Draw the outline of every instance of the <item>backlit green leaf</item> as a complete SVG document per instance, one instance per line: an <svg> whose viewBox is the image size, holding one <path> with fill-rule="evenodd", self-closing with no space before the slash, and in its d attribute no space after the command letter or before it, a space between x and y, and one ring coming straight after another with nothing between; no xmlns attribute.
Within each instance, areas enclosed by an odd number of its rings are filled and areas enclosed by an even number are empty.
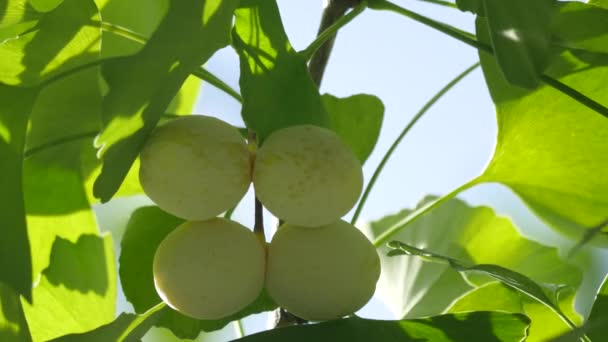
<svg viewBox="0 0 608 342"><path fill-rule="evenodd" d="M34 288L34 305L23 303L26 317L31 330L34 341L46 341L70 333L85 332L112 321L115 316L116 294L116 274L112 240L110 236L101 237L94 235L81 235L76 243L58 237L54 242L51 257L51 263L43 272L40 280Z"/></svg>
<svg viewBox="0 0 608 342"><path fill-rule="evenodd" d="M328 125L328 116L323 105L318 89L310 77L305 58L294 50L286 36L276 3L272 0L246 0L240 2L239 8L235 12L236 20L233 35L233 45L240 57L240 87L243 98L242 116L247 126L257 132L259 138L262 142L267 136L277 129L300 124Z"/></svg>
<svg viewBox="0 0 608 342"><path fill-rule="evenodd" d="M512 84L527 88L535 88L539 82L538 76L542 73L548 64L551 53L550 49L551 37L549 28L555 9L555 0L484 0L484 8L495 56L506 79Z"/></svg>
<svg viewBox="0 0 608 342"><path fill-rule="evenodd" d="M466 312L480 310L493 310L511 312L518 312L526 314L532 321L529 331L529 336L527 341L546 341L564 332L571 331L563 320L551 309L545 305L540 303L536 300L522 294L513 288L498 282L493 282L478 287L461 297L451 305L448 311L453 313L460 312ZM572 292L563 291L560 298L563 299L572 296Z"/></svg>
<svg viewBox="0 0 608 342"><path fill-rule="evenodd" d="M470 313L437 316L421 319L414 319L398 321L388 321L361 319L356 317L330 321L318 324L294 326L258 333L236 340L238 342L277 342L281 341L300 342L316 341L323 342L345 341L360 342L378 341L389 342L407 342L430 341L436 342L493 341L523 341L526 337L526 332L529 321L524 315L493 312L474 312Z"/></svg>
<svg viewBox="0 0 608 342"><path fill-rule="evenodd" d="M363 164L372 151L380 133L384 112L384 106L381 100L373 95L359 94L344 98L335 97L329 94L324 94L322 97L323 104L329 116L329 127L333 130L349 145L360 161Z"/></svg>
<svg viewBox="0 0 608 342"><path fill-rule="evenodd" d="M522 237L509 219L497 216L489 207L471 207L459 200L454 199L446 202L426 215L408 225L392 238L412 246L435 252L469 264L491 264L515 271L524 275L539 283L570 285L575 290L581 282L581 272L575 267L565 263L559 257L556 249L547 247ZM470 277L466 280L446 263L427 262L419 257L390 258L381 252L382 272L378 286L378 295L398 317L418 317L432 315L446 310L452 302L473 289L473 282L478 286L492 280L487 277ZM368 231L374 238L409 215L412 210L405 210L399 213L371 223ZM540 324L533 319L531 327L531 339L535 336L553 336L569 328L557 318L555 325L541 323L535 331L535 324ZM571 320L577 321L578 317L574 309L574 294L570 293L560 299L560 307ZM508 307L523 305L518 297L519 303L510 303ZM426 198L419 207L433 199ZM386 252L387 247L381 247L381 251ZM500 310L507 308L490 308Z"/></svg>
<svg viewBox="0 0 608 342"><path fill-rule="evenodd" d="M32 341L27 323L25 319L21 303L19 296L12 289L0 282L0 341L7 342L28 342Z"/></svg>
<svg viewBox="0 0 608 342"><path fill-rule="evenodd" d="M122 313L112 322L87 332L66 335L53 340L50 342L79 342L83 341L90 342L105 342L109 341L116 342L132 342L139 341L159 318L160 311L165 305L158 305L147 312L141 315L126 313Z"/></svg>
<svg viewBox="0 0 608 342"><path fill-rule="evenodd" d="M566 2L559 4L559 12L555 17L551 26L552 32L557 38L560 46L576 49L581 49L594 52L603 53L608 53L608 9L603 8L581 2Z"/></svg>
<svg viewBox="0 0 608 342"><path fill-rule="evenodd" d="M527 91L510 85L503 76L494 58L482 52L480 56L486 81L497 110L498 132L497 143L492 160L479 180L487 182L499 182L509 187L516 193L544 220L559 231L577 240L584 236L584 230L598 225L608 219L608 173L601 170L608 170L608 120L567 96L547 86L543 86L534 91ZM569 52L564 52L546 72L572 87L601 102L608 103L608 94L605 90L605 85L608 80L608 65L596 65L585 63ZM604 245L608 244L606 236L594 240ZM478 17L478 32L483 32L479 27L482 23Z"/></svg>
<svg viewBox="0 0 608 342"><path fill-rule="evenodd" d="M0 54L2 58L0 65L0 82L12 85L22 85L29 86L37 84L57 74L98 59L101 42L101 30L93 21L99 22L99 16L95 3L91 0L65 0L57 7L40 18L35 28L24 34L20 35L15 39L10 39L0 42Z"/></svg>
<svg viewBox="0 0 608 342"><path fill-rule="evenodd" d="M2 192L0 199L0 218L2 222L2 235L0 239L0 282L4 283L29 300L31 300L32 270L30 247L27 234L22 183L22 162L26 131L26 125L39 89L20 89L0 84L0 188Z"/></svg>
<svg viewBox="0 0 608 342"><path fill-rule="evenodd" d="M506 311L513 310L515 305L520 307L511 312L522 312L532 319L529 341L542 341L557 333L550 328L549 322L556 324L551 321L551 314L560 318L563 322L557 322L557 327L573 327L574 325L562 311L559 305L559 296L568 286L563 285L543 286L534 282L526 276L497 265L488 264L466 265L458 260L407 245L397 241L393 241L388 245L394 249L389 252L389 256L408 255L419 256L431 261L447 264L455 270L469 276L477 273L487 275L499 281L522 294L525 294L525 298L519 298L518 294L483 291L472 290L473 295L468 294L464 296L464 300L456 302L457 308L451 307L449 312L464 312L484 310L497 310ZM547 312L534 303L549 309L549 317L539 317L537 311ZM489 297L483 297L479 294L486 294L491 293ZM484 287L481 289L486 290L491 287ZM491 289L502 289L495 286ZM570 302L570 310L573 311L572 306ZM525 304L531 301L530 305ZM573 288L568 288L572 292ZM577 314L572 314L578 318Z"/></svg>
<svg viewBox="0 0 608 342"><path fill-rule="evenodd" d="M586 323L589 330L587 334L593 341L600 341L606 337L608 333L608 277L606 277L597 295L590 315Z"/></svg>
<svg viewBox="0 0 608 342"><path fill-rule="evenodd" d="M482 0L455 0L456 4L460 10L464 11L468 11L478 15L484 15L484 1Z"/></svg>
<svg viewBox="0 0 608 342"><path fill-rule="evenodd" d="M92 151L92 136L99 128L100 124L99 120L101 95L98 82L99 69L93 68L72 75L48 86L41 91L34 105L27 138L27 156L24 162L23 178L29 237L32 248L35 252L32 257L34 278L48 266L52 245L57 236L75 242L81 234L95 234L99 231L85 191L84 181L91 170L82 167L83 157L86 151ZM78 139L66 139L66 137L81 137Z"/></svg>
<svg viewBox="0 0 608 342"><path fill-rule="evenodd" d="M225 1L215 0L204 1L200 0L194 2L172 1L166 15L145 46L136 54L108 62L103 68L103 75L109 90L102 103L103 129L97 140L98 152L103 161L102 171L95 183L94 194L104 202L109 200L117 191L135 160L149 133L153 130L161 116L192 70L206 61L214 52L228 44L233 11L236 5L236 0Z"/></svg>
<svg viewBox="0 0 608 342"><path fill-rule="evenodd" d="M63 0L29 0L29 2L33 8L40 12L48 12L54 9L55 8L63 2Z"/></svg>

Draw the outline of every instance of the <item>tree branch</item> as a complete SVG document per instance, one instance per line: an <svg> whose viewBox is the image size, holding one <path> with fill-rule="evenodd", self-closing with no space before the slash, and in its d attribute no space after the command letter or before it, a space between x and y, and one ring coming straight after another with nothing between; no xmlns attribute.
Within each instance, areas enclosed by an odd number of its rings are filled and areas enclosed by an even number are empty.
<svg viewBox="0 0 608 342"><path fill-rule="evenodd" d="M329 0L328 4L323 12L317 36L319 36L343 16L349 8L353 7L359 4L360 0ZM309 64L309 70L313 80L317 86L320 86L335 40L337 34L334 34L322 45L320 47L313 56Z"/></svg>

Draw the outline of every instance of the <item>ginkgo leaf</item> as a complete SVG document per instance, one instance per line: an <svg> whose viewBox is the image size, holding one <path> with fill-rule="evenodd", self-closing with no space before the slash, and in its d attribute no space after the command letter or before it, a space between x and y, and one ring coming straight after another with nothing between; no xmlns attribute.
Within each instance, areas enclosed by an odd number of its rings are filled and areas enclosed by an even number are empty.
<svg viewBox="0 0 608 342"><path fill-rule="evenodd" d="M493 264L518 272L539 283L560 284L569 285L576 290L581 280L581 273L577 268L562 261L559 257L556 249L547 247L524 238L508 218L497 216L489 207L472 207L457 199L452 199L407 226L390 239L398 241L472 264ZM407 257L393 258L381 253L382 270L377 293L396 316L405 318L426 316L445 311L455 300L473 289L472 280L477 286L491 280L487 278L466 280L446 263L434 263L425 261L418 257ZM411 210L404 210L399 213L370 223L366 230L375 238L410 214ZM574 309L574 294L560 298L560 307L572 320L577 321L577 315ZM558 319L558 325L545 327L547 331L554 329L559 333L568 327ZM420 202L419 207L434 199L430 197ZM387 247L381 247L380 251L387 252Z"/></svg>
<svg viewBox="0 0 608 342"><path fill-rule="evenodd" d="M519 195L533 211L557 230L575 239L580 239L588 228L594 227L608 219L608 173L601 170L608 170L608 120L560 92L548 86L543 86L533 91L528 91L512 86L506 81L493 57L483 52L479 52L486 81L497 110L498 132L497 142L492 159L478 181L503 183ZM603 90L608 79L608 65L595 65L582 61L566 50L546 72L594 99L608 103L608 92ZM608 244L608 238L602 236L594 240L604 245ZM478 29L479 39L488 40L482 29ZM482 19L478 17L478 26L483 26Z"/></svg>
<svg viewBox="0 0 608 342"><path fill-rule="evenodd" d="M155 127L164 112L192 70L205 62L216 51L228 44L232 16L237 1L198 0L194 2L174 1L170 3L167 13L144 47L135 54L113 60L103 65L103 76L109 89L102 103L102 115L103 129L96 141L98 148L98 155L103 161L102 171L95 181L94 194L104 202L108 201L117 191L139 153L148 135Z"/></svg>
<svg viewBox="0 0 608 342"><path fill-rule="evenodd" d="M529 320L523 315L494 312L473 312L449 315L443 315L419 319L413 319L397 321L388 321L364 319L356 317L331 321L315 324L294 326L258 333L234 341L237 342L278 342L283 341L298 342L317 341L321 342L340 341L365 342L372 341L395 342L412 342L425 341L442 342L487 341L525 341L527 327Z"/></svg>
<svg viewBox="0 0 608 342"><path fill-rule="evenodd" d="M242 1L235 13L236 20L233 32L233 45L238 53L240 61L240 87L243 100L242 116L248 128L255 130L261 142L275 130L289 126L301 124L328 125L328 117L317 88L309 74L305 58L293 49L284 31L276 1L258 0Z"/></svg>

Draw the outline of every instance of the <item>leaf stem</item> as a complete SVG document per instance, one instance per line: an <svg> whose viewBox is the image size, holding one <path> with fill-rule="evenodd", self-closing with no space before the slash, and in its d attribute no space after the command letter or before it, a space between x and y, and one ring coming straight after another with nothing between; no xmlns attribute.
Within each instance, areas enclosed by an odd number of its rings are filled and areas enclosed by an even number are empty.
<svg viewBox="0 0 608 342"><path fill-rule="evenodd" d="M65 136L48 142L40 145L29 148L24 151L24 159L30 158L31 156L44 151L45 150L52 148L56 146L80 140L89 138L93 138L100 133L97 129L96 131L88 131L71 135ZM181 116L179 115L170 113L166 113L161 117L166 118L177 118Z"/></svg>
<svg viewBox="0 0 608 342"><path fill-rule="evenodd" d="M477 41L474 35L451 26L434 20L399 6L387 0L369 0L368 7L377 10L388 10L403 15L439 31L468 45L485 52L494 55L492 47L482 42ZM574 89L546 74L541 74L539 79L547 85L555 89L608 119L608 107L605 106Z"/></svg>
<svg viewBox="0 0 608 342"><path fill-rule="evenodd" d="M136 317L123 332L117 341L126 341L131 333L141 325L147 321L155 319L157 315L160 311L166 307L166 303L162 302L151 308L144 313Z"/></svg>
<svg viewBox="0 0 608 342"><path fill-rule="evenodd" d="M235 90L203 67L201 66L191 72L191 74L206 82L229 95L236 100L241 103L243 102L241 95ZM101 27L101 29L132 41L144 45L147 41L147 37L122 26L102 21L94 21L94 20L89 23L92 25ZM109 61L121 59L126 56L116 56L103 59L99 59L59 73L41 82L40 87L42 88L50 84L60 80L80 71L101 65Z"/></svg>
<svg viewBox="0 0 608 342"><path fill-rule="evenodd" d="M97 130L93 131L89 131L66 136L48 142L28 149L24 151L24 159L28 159L33 155L56 146L59 145L79 140L83 139L92 138L96 136L100 132Z"/></svg>
<svg viewBox="0 0 608 342"><path fill-rule="evenodd" d="M458 9L457 5L455 3L443 0L418 0L420 1L442 6L451 8Z"/></svg>
<svg viewBox="0 0 608 342"><path fill-rule="evenodd" d="M90 22L96 26L99 26L102 30L138 43L143 45L147 42L148 38L145 36L125 27L108 22L102 21L93 20Z"/></svg>
<svg viewBox="0 0 608 342"><path fill-rule="evenodd" d="M330 39L334 38L339 30L363 12L363 11L367 6L367 1L363 0L353 10L346 14L342 16L328 27L318 34L316 38L308 47L298 53L304 56L306 60L310 60L317 50Z"/></svg>
<svg viewBox="0 0 608 342"><path fill-rule="evenodd" d="M445 202L453 198L461 192L479 183L481 179L475 178L456 188L449 193L412 211L409 215L389 228L376 238L373 244L377 248L383 245L402 229L408 225L440 205Z"/></svg>
<svg viewBox="0 0 608 342"><path fill-rule="evenodd" d="M261 243L264 244L266 243L265 237L263 217L263 208L262 204L259 199L255 195L254 210L254 227L253 231L255 235L259 238ZM253 174L253 168L254 168L257 150L257 135L253 130L249 129L248 134L248 144L249 154L250 170L250 174Z"/></svg>
<svg viewBox="0 0 608 342"><path fill-rule="evenodd" d="M330 32L319 47L315 49L316 51L312 56L309 65L309 71L313 80L319 88L335 41L337 32ZM354 6L360 2L359 0L328 0L328 3L323 12L317 35L320 36L344 15L348 9Z"/></svg>
<svg viewBox="0 0 608 342"><path fill-rule="evenodd" d="M438 92L422 107L405 127L401 133L386 152L381 161L376 168L359 202L355 212L351 220L351 224L355 224L367 200L370 193L385 165L403 139L424 114L440 99L450 90L464 78L479 66L479 61L466 69L448 83Z"/></svg>
<svg viewBox="0 0 608 342"><path fill-rule="evenodd" d="M210 84L220 90L224 92L240 103L242 103L243 99L239 92L234 89L217 77L203 67L200 67L195 70L191 74L206 82Z"/></svg>
<svg viewBox="0 0 608 342"><path fill-rule="evenodd" d="M238 319L233 322L236 336L236 338L241 338L245 336L245 333L243 325L241 319Z"/></svg>

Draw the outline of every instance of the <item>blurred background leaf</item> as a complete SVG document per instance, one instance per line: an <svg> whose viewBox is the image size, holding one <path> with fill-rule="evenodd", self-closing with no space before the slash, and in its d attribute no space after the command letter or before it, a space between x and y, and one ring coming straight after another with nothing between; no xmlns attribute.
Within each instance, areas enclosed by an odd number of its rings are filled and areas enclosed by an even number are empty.
<svg viewBox="0 0 608 342"><path fill-rule="evenodd" d="M561 260L556 250L529 240L522 236L509 219L498 216L489 207L472 207L457 199L452 199L407 226L392 238L412 246L428 250L472 264L496 264L523 274L537 282L568 285L575 289L580 285L582 274L577 268ZM376 293L398 318L423 317L446 311L455 300L473 290L477 286L490 282L489 278L464 279L461 275L451 269L449 265L427 262L417 257L392 258L385 255L389 248L385 246L380 248L382 272ZM526 310L519 311L531 316L530 339L535 340L554 336L568 328L557 315L543 305L538 303L541 311L545 308L555 318L547 321L537 321L532 313ZM404 210L398 213L370 223L367 232L372 237L376 237L409 215L412 210ZM574 308L574 292L560 298L559 305L572 321L580 320ZM516 295L495 304L490 310L508 310L523 306L522 299ZM467 310L485 310L485 302L480 300L469 306ZM435 198L427 197L418 206L424 205Z"/></svg>

